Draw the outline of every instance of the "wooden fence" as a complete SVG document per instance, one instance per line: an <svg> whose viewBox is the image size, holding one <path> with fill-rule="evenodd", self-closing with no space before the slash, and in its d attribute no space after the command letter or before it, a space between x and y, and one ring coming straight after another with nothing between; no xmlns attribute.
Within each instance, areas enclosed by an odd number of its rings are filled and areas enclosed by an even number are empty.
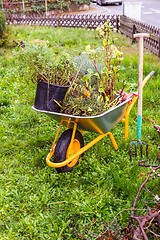
<svg viewBox="0 0 160 240"><path fill-rule="evenodd" d="M133 39L133 34L138 33L149 33L150 35L150 37L144 39L144 47L146 48L160 57L160 29L153 26L148 25L143 23L129 18L125 16L120 16L120 28L119 30L124 34L132 39L132 43L139 40L135 39Z"/></svg>
<svg viewBox="0 0 160 240"><path fill-rule="evenodd" d="M76 28L82 28L95 29L99 26L103 24L108 20L110 20L110 22L111 26L118 29L119 28L118 23L119 25L119 16L115 15L78 15L74 14L56 15L45 16L39 15L19 15L14 14L10 15L6 15L7 20L7 24L12 24L21 25L25 24L26 25L31 25L48 26L55 27Z"/></svg>
<svg viewBox="0 0 160 240"><path fill-rule="evenodd" d="M133 39L133 33L138 33L145 32L150 34L150 37L144 39L144 47L147 47L146 48L160 57L160 29L157 28L129 18L125 16L113 15L78 15L74 14L56 15L45 16L39 15L23 15L13 14L10 14L6 15L8 25L10 24L23 25L23 24L27 25L31 25L48 26L54 27L77 28L82 28L95 29L99 26L103 24L108 20L110 20L110 26L116 28L118 32L119 31L132 39L132 43L133 42L137 40Z"/></svg>

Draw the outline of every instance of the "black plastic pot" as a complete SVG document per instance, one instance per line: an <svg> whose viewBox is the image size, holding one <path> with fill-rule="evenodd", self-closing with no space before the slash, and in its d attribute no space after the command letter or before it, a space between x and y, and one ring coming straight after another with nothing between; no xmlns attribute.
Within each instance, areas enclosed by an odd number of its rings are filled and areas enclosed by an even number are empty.
<svg viewBox="0 0 160 240"><path fill-rule="evenodd" d="M51 111L56 112L60 112L60 106L55 102L57 101L60 105L62 105L62 103L66 94L67 91L70 86L68 83L68 86L60 86L48 83L49 82L42 81L38 81L37 86L36 94L35 98L34 107L41 110Z"/></svg>

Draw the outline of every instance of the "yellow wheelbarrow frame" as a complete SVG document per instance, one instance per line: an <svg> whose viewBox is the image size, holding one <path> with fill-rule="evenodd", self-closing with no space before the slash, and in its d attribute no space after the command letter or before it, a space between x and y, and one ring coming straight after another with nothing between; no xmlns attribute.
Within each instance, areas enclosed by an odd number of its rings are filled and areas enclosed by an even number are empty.
<svg viewBox="0 0 160 240"><path fill-rule="evenodd" d="M75 153L69 154L65 154L71 156L66 156L67 159L64 161L60 163L54 163L50 161L54 153L55 145L59 132L63 122L67 120L61 120L58 130L56 135L51 149L49 154L48 155L46 159L46 163L51 167L53 167L57 168L62 167L66 165L70 166L68 167L73 167L77 162L79 158L80 155L82 154L91 147L103 138L108 135L110 136L110 139L116 151L118 148L117 144L114 138L112 133L110 132L108 132L104 134L102 134L97 137L89 143L83 147L81 148L77 151L74 150L73 143L75 135L75 133L77 129L77 124L78 123L74 122L74 126L71 140L70 144L68 148L73 149L71 150ZM81 133L83 134L83 132L81 129ZM70 150L66 151L69 152L70 152Z"/></svg>
<svg viewBox="0 0 160 240"><path fill-rule="evenodd" d="M39 110L32 106L33 110L41 112L46 114L55 119L55 120L60 122L60 124L55 137L53 144L49 153L46 159L46 163L51 167L60 168L65 166L74 167L78 160L80 155L81 155L87 150L103 138L108 135L109 135L111 141L116 151L119 148L114 138L112 133L110 131L114 125L121 121L125 123L125 132L124 137L126 141L128 138L129 116L131 110L139 97L134 97L132 101L129 99L121 104L110 110L98 116L92 117L84 117L68 115L52 112L47 111ZM62 162L56 163L52 162L51 159L54 153L57 139L62 125L65 125L69 129L73 128L73 130L70 144L69 144L66 155L66 159ZM75 135L78 128L83 136L83 130L100 133L100 135L83 147L79 149L78 141L75 140ZM153 75L155 71L152 71L143 81L143 88L147 82ZM132 102L128 105L129 100ZM109 122L108 120L109 117Z"/></svg>

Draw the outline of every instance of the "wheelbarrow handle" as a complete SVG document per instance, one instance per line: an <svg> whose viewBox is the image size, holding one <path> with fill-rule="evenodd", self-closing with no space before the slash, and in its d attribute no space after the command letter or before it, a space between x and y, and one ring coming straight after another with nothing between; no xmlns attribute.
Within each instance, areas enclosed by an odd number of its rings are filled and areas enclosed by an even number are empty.
<svg viewBox="0 0 160 240"><path fill-rule="evenodd" d="M155 71L152 71L149 75L151 78L155 73Z"/></svg>

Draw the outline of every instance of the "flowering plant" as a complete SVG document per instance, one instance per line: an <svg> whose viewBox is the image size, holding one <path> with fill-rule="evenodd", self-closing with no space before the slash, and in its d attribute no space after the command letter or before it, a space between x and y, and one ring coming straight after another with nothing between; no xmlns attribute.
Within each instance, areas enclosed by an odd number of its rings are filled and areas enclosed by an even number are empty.
<svg viewBox="0 0 160 240"><path fill-rule="evenodd" d="M92 64L92 68L87 69L87 73L81 79L77 81L68 93L65 100L63 105L62 112L68 113L76 115L96 115L101 113L118 104L120 96L116 97L118 91L121 87L120 95L124 88L124 80L120 81L120 73L121 68L120 64L123 59L123 53L119 51L115 45L114 46L114 41L111 37L111 33L112 29L108 21L105 24L97 28L98 35L102 41L102 48L92 49L90 45L86 46L86 51L82 54L88 56L88 60ZM84 61L82 68L82 70L86 63Z"/></svg>
<svg viewBox="0 0 160 240"><path fill-rule="evenodd" d="M103 100L105 102L112 102L114 99L116 94L119 87L119 74L120 68L121 70L120 64L123 59L123 53L119 51L115 45L113 44L114 40L112 39L110 34L112 30L108 20L103 26L99 27L96 29L98 33L100 39L102 39L102 48L92 49L91 48L89 44L86 48L86 52L84 52L84 54L88 54L93 63L94 66L96 70L96 72L90 69L88 69L88 74L83 77L81 81L86 82L88 81L87 86L92 79L92 75L97 77L97 84L96 84L98 95L100 96L99 99ZM98 70L97 63L101 63L102 69Z"/></svg>

